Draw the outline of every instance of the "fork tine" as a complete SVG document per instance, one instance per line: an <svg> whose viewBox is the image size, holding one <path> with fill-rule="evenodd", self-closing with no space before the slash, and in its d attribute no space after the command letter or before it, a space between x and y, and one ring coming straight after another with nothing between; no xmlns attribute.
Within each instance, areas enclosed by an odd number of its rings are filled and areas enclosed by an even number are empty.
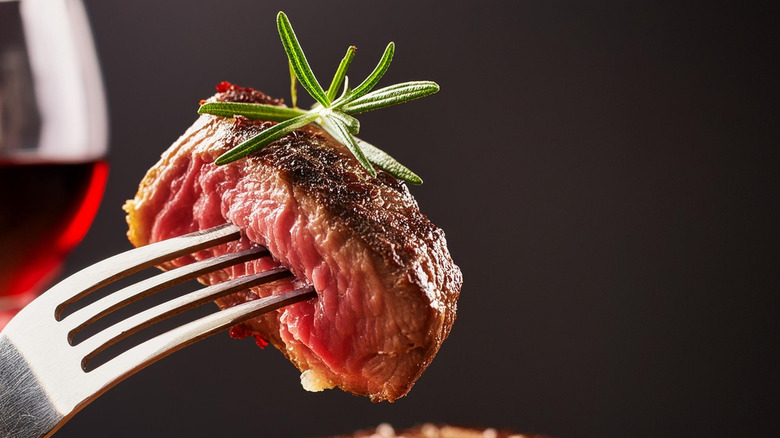
<svg viewBox="0 0 780 438"><path fill-rule="evenodd" d="M224 255L200 261L161 273L149 278L116 291L95 302L90 304L63 318L62 321L67 327L71 328L68 334L69 341L73 344L73 337L87 326L93 323L109 313L152 294L172 286L208 273L247 261L264 257L271 254L266 248L258 246L241 252L224 254Z"/></svg>
<svg viewBox="0 0 780 438"><path fill-rule="evenodd" d="M171 330L136 346L126 351L86 374L92 378L89 383L93 385L94 398L98 396L122 380L143 368L176 351L200 340L234 325L239 324L259 315L298 302L316 297L316 292L313 286L307 286L293 291L247 302L211 314Z"/></svg>
<svg viewBox="0 0 780 438"><path fill-rule="evenodd" d="M211 270L259 257L264 250L257 249L241 254L209 259L200 266L165 274L138 282L144 286L122 289L117 297L99 300L63 317L63 309L97 289L140 270L242 237L240 229L232 224L225 225L137 248L103 260L61 281L20 310L0 333L0 392L5 393L18 387L20 380L16 377L24 378L23 403L11 405L11 410L0 408L0 432L7 426L14 426L21 415L36 421L19 426L30 436L49 436L80 410L113 386L141 369L174 352L201 339L266 312L317 296L314 288L309 286L290 292L245 303L190 322L139 344L89 371L84 370L87 361L107 345L153 323L220 296L292 274L283 268L219 284L154 307L74 346L68 343L69 333L138 298L170 285L188 276L197 276Z"/></svg>
<svg viewBox="0 0 780 438"><path fill-rule="evenodd" d="M229 223L205 230L165 240L127 251L103 260L62 281L48 290L46 294L48 299L55 300L58 304L55 310L55 318L60 321L62 312L67 306L101 287L133 273L199 250L240 238L240 229L234 225Z"/></svg>
<svg viewBox="0 0 780 438"><path fill-rule="evenodd" d="M282 278L292 277L292 273L281 267L258 273L241 277L191 292L138 313L109 327L80 343L75 348L85 353L82 362L82 368L85 369L92 358L113 344L145 328L165 319L216 299L248 288L275 281Z"/></svg>

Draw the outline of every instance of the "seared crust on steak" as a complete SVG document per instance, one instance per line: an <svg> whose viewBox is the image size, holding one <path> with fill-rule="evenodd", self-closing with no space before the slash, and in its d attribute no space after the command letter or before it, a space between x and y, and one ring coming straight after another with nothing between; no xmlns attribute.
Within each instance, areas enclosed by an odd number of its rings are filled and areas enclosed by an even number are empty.
<svg viewBox="0 0 780 438"><path fill-rule="evenodd" d="M203 115L162 157L141 182L137 196L126 204L130 241L137 246L231 221L246 233L242 241L221 246L213 252L222 253L258 244L267 246L276 259L252 262L200 279L208 284L282 264L291 270L302 283L313 283L320 297L314 302L297 304L266 315L242 327L271 342L308 375L307 380L332 385L379 400L394 400L406 394L436 353L453 325L462 276L450 258L443 232L422 214L405 185L381 170L375 179L366 173L345 147L312 124L281 138L258 153L223 166L213 164L218 156L274 123ZM212 100L279 104L257 90L225 85ZM299 283L284 281L218 300L221 307L290 289ZM190 263L193 258L183 258L168 266Z"/></svg>

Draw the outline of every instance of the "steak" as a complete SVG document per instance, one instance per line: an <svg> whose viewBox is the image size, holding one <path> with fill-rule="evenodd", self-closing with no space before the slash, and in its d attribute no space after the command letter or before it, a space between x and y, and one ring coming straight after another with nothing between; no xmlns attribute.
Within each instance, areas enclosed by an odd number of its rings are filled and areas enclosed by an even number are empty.
<svg viewBox="0 0 780 438"><path fill-rule="evenodd" d="M216 303L223 308L312 283L319 298L282 308L234 328L230 334L239 337L253 334L261 344L269 341L300 369L305 389L319 390L336 386L353 393L370 397L373 401L394 400L405 395L436 354L454 322L463 275L450 257L444 233L424 216L403 182L382 171L372 178L344 146L313 124L291 133L249 157L218 167L213 162L223 153L275 123L203 114L162 156L144 177L135 198L126 202L129 241L138 246L230 222L242 228L242 239L178 259L163 266L165 270L198 260L259 245L266 246L274 257L248 262L199 278L206 285L283 265L296 276L219 299ZM222 83L212 101L249 102L278 105L282 102L255 90Z"/></svg>

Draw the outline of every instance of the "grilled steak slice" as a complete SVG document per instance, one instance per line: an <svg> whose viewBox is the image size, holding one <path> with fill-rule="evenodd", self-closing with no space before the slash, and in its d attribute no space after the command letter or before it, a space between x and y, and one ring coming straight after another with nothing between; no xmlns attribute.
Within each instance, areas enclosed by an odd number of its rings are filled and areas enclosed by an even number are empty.
<svg viewBox="0 0 780 438"><path fill-rule="evenodd" d="M143 179L136 197L125 204L131 242L138 246L231 221L244 231L244 239L177 260L165 268L259 244L267 247L275 258L249 262L200 279L207 284L284 264L297 278L225 297L217 302L222 307L292 289L302 283L314 284L319 299L282 308L234 329L233 334L250 333L273 344L301 370L304 388L316 390L334 386L379 401L396 399L406 394L437 352L453 325L462 279L460 269L452 262L443 233L421 213L405 185L381 170L375 179L365 172L346 148L312 124L279 140L254 155L220 167L213 162L221 154L274 123L203 115L175 142ZM222 83L214 100L279 104L261 92Z"/></svg>

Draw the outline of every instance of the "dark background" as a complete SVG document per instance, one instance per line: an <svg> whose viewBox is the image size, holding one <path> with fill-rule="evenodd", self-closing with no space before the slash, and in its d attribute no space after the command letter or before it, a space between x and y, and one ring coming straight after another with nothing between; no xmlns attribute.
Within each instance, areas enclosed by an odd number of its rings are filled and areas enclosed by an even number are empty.
<svg viewBox="0 0 780 438"><path fill-rule="evenodd" d="M397 42L396 59L381 85L416 79L436 80L443 88L436 97L361 116L363 137L389 151L423 177L426 184L411 189L426 214L447 233L450 248L465 277L456 325L435 361L407 397L393 404L378 404L335 390L313 394L301 390L297 371L276 351L220 335L184 350L133 376L83 410L57 436L229 436L320 437L388 423L400 428L431 421L497 427L564 437L769 436L778 410L777 331L777 198L770 188L777 171L776 101L777 13L738 5L703 7L666 2L421 2L137 1L87 1L108 94L111 124L111 172L103 205L88 236L69 261L68 272L127 248L122 204L160 153L195 120L198 101L211 95L217 82L227 80L288 99L288 70L273 20L278 9L287 11L316 73L327 82L348 45L359 46L350 76L360 80L373 68L388 40Z"/></svg>

